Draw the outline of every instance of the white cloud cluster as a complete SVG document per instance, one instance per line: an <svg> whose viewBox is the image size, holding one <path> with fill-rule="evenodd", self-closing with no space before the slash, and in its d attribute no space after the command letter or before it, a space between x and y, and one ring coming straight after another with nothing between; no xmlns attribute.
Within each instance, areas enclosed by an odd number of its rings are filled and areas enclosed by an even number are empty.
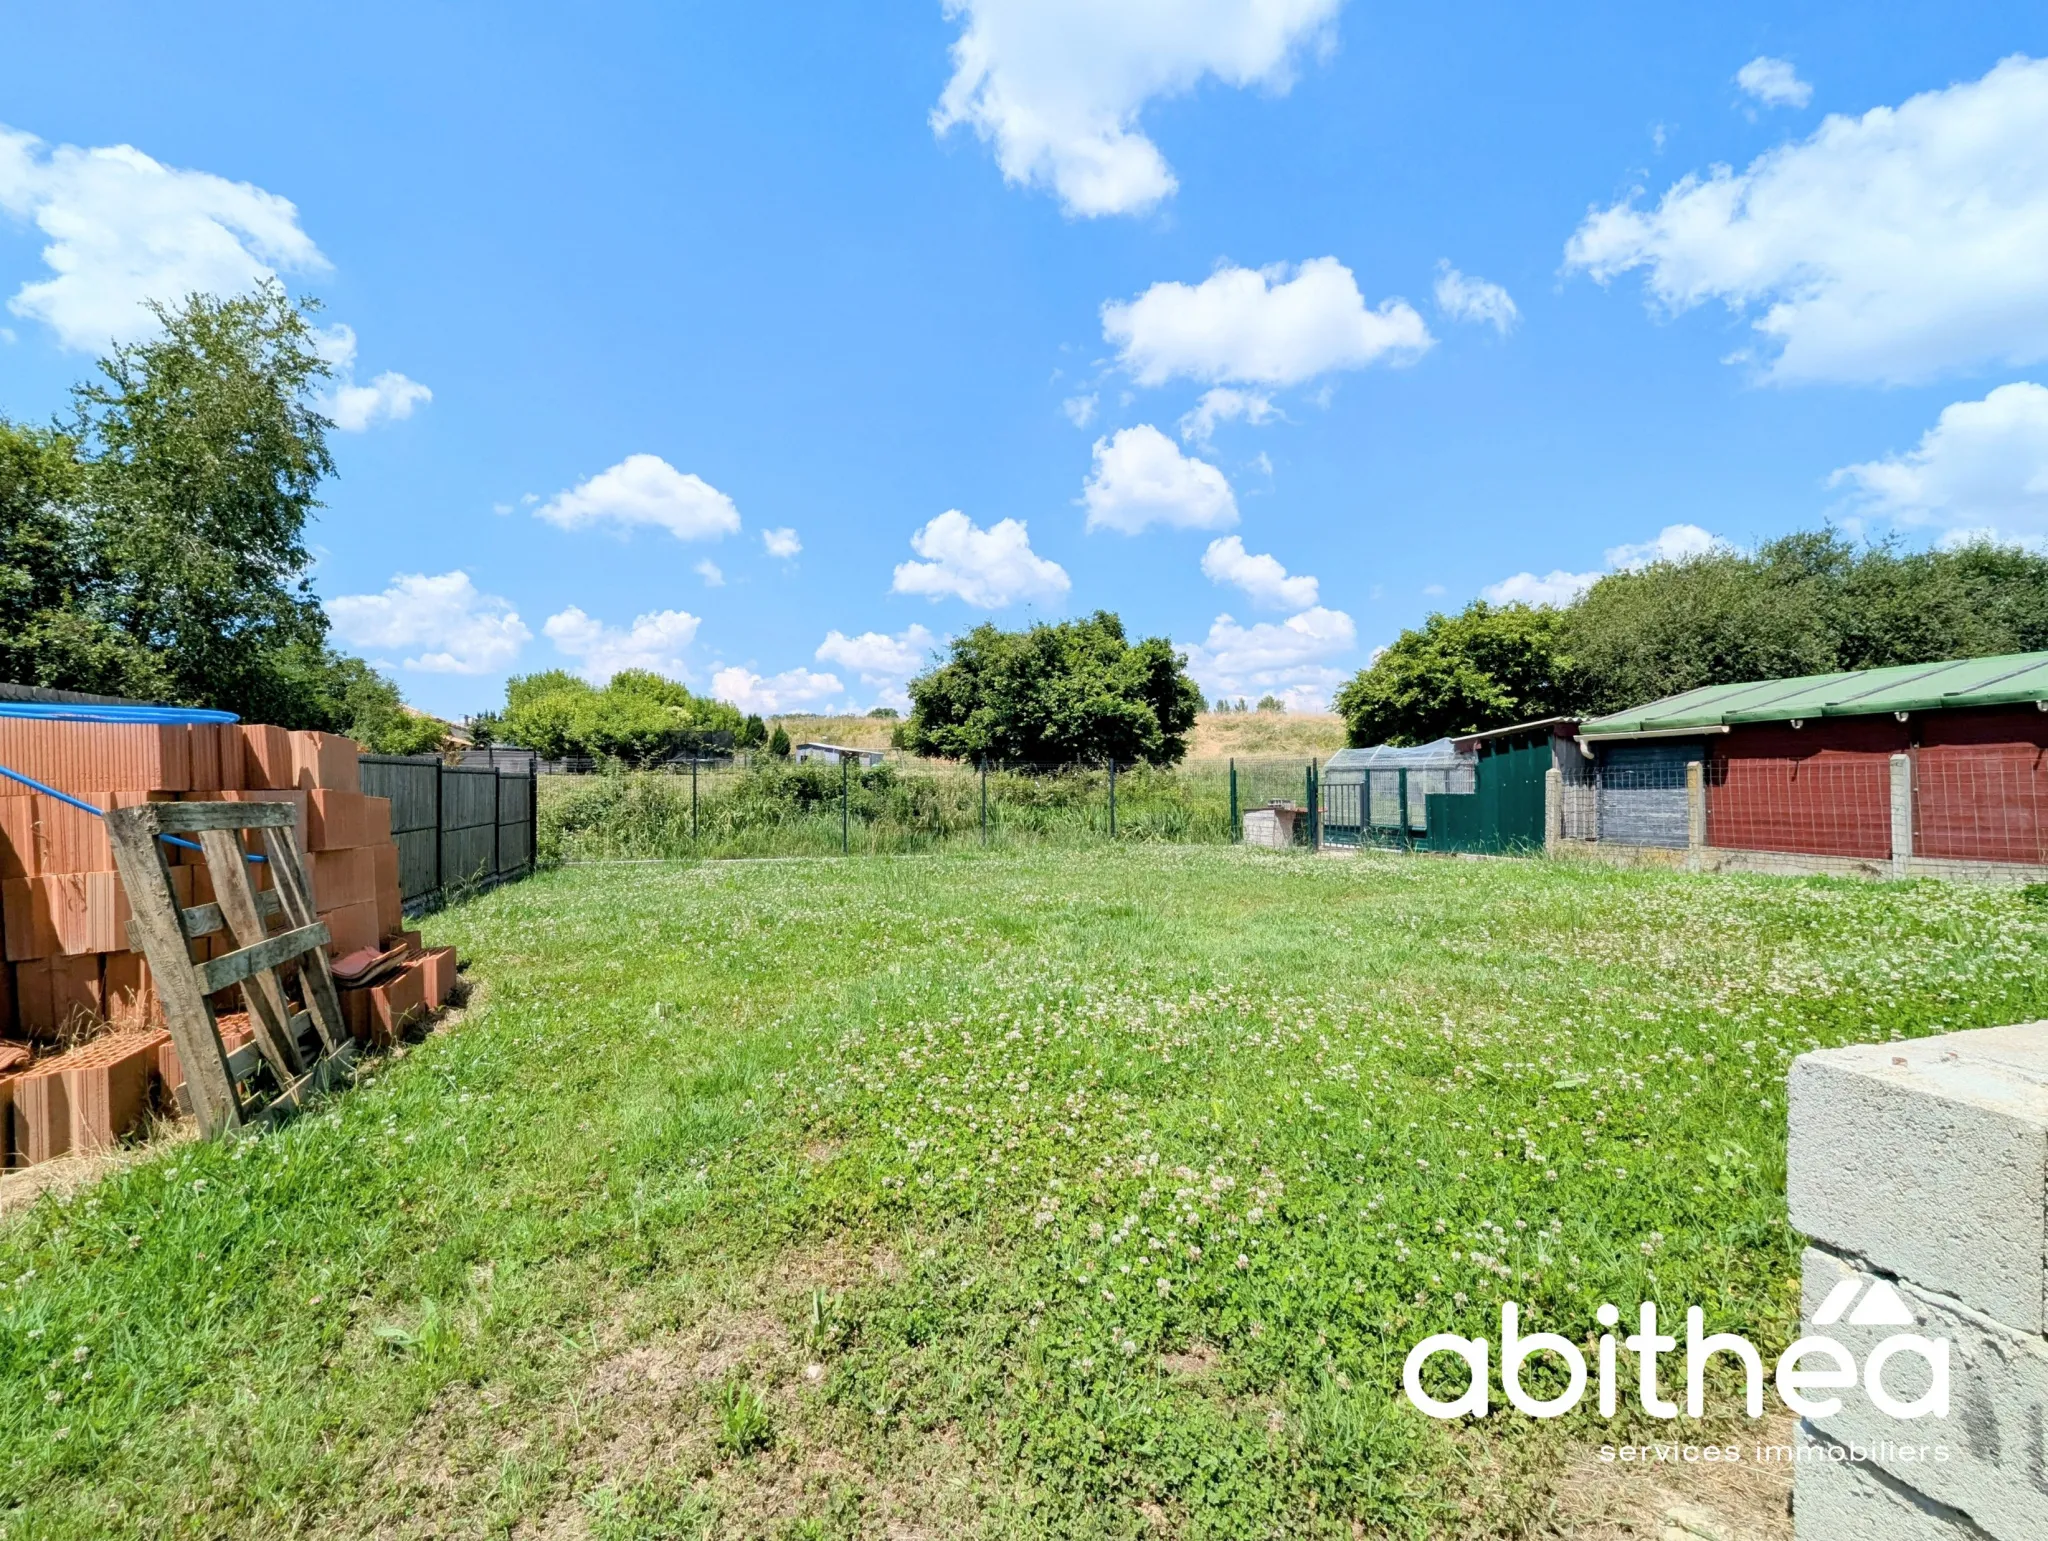
<svg viewBox="0 0 2048 1541"><path fill-rule="evenodd" d="M370 651L407 653L399 667L425 673L484 674L509 665L532 635L508 600L479 591L465 571L457 570L440 575L398 574L382 593L338 596L324 606L336 635L352 646Z"/></svg>
<svg viewBox="0 0 2048 1541"><path fill-rule="evenodd" d="M902 632L894 635L870 631L850 638L838 630L829 631L814 655L817 661L835 664L850 671L879 692L878 703L903 708L909 704L905 686L926 664L938 638L926 627L914 623Z"/></svg>
<svg viewBox="0 0 2048 1541"><path fill-rule="evenodd" d="M358 344L353 328L339 323L320 334L319 350L336 373L336 382L320 405L341 432L363 432L381 421L399 421L410 417L416 405L432 402L432 390L397 371L383 371L368 385L355 384L354 373Z"/></svg>
<svg viewBox="0 0 2048 1541"><path fill-rule="evenodd" d="M711 693L715 699L727 701L744 712L767 715L819 709L843 693L843 685L835 675L796 668L766 677L738 665L718 669L712 679Z"/></svg>
<svg viewBox="0 0 2048 1541"><path fill-rule="evenodd" d="M1006 181L1054 190L1068 214L1087 217L1140 212L1170 195L1178 185L1160 150L1136 125L1147 101L1187 91L1210 75L1230 86L1288 90L1301 51L1326 39L1342 0L945 0L945 12L963 24L952 49L954 72L931 119L939 135L963 123L992 145Z"/></svg>
<svg viewBox="0 0 2048 1541"><path fill-rule="evenodd" d="M1362 368L1377 361L1410 362L1434 343L1420 315L1398 298L1369 309L1350 270L1331 256L1307 260L1291 271L1284 265L1257 270L1225 265L1198 285L1160 281L1129 302L1107 302L1101 310L1105 338L1119 349L1120 362L1143 385L1158 386L1180 376L1203 382L1291 386L1332 371Z"/></svg>
<svg viewBox="0 0 2048 1541"><path fill-rule="evenodd" d="M1188 669L1209 696L1254 699L1270 693L1279 697L1294 711L1321 711L1347 676L1330 661L1355 648L1357 635L1351 618L1343 612L1315 606L1282 621L1243 625L1227 614L1217 616L1202 644L1187 645Z"/></svg>
<svg viewBox="0 0 2048 1541"><path fill-rule="evenodd" d="M717 563L709 558L704 558L695 563L692 569L700 578L707 588L723 587L725 583L724 573Z"/></svg>
<svg viewBox="0 0 2048 1541"><path fill-rule="evenodd" d="M1812 98L1812 85L1798 77L1795 68L1789 61L1768 56L1759 56L1745 64L1736 74L1736 83L1745 94L1766 107L1787 106L1804 109Z"/></svg>
<svg viewBox="0 0 2048 1541"><path fill-rule="evenodd" d="M1183 440L1206 447L1210 444L1215 428L1223 422L1242 420L1253 426L1260 426L1279 415L1270 398L1258 391L1219 386L1206 391L1192 410L1181 418L1177 425Z"/></svg>
<svg viewBox="0 0 2048 1541"><path fill-rule="evenodd" d="M1725 165L1683 178L1651 209L1630 200L1591 213L1567 244L1566 263L1603 281L1640 268L1654 302L1674 314L1715 299L1754 318L1770 376L1779 381L1913 382L1986 362L2025 365L2048 355L2048 117L2048 61L2013 56L1978 79L1855 116L1829 116L1810 137L1764 154L1739 174Z"/></svg>
<svg viewBox="0 0 2048 1541"><path fill-rule="evenodd" d="M0 211L32 222L48 239L41 256L55 277L24 283L8 303L13 314L49 325L65 348L89 352L145 336L156 327L144 301L176 302L194 292L235 295L280 272L323 272L330 264L301 226L293 203L260 188L204 172L168 167L131 146L47 148L38 138L0 125Z"/></svg>
<svg viewBox="0 0 2048 1541"><path fill-rule="evenodd" d="M1237 523L1238 513L1232 489L1221 471L1205 461L1186 456L1168 436L1149 424L1119 430L1114 436L1096 441L1093 451L1093 469L1083 488L1087 530L1108 529L1134 535L1156 524L1170 527L1203 529L1226 528Z"/></svg>
<svg viewBox="0 0 2048 1541"><path fill-rule="evenodd" d="M951 595L979 608L1000 608L1019 600L1057 600L1066 594L1072 584L1063 567L1036 555L1030 547L1026 523L1007 518L984 530L958 510L949 510L931 520L911 536L912 550L923 560L901 563L894 569L893 591L924 595L935 600Z"/></svg>
<svg viewBox="0 0 2048 1541"><path fill-rule="evenodd" d="M1200 568L1214 583L1235 585L1257 604L1265 608L1303 610L1317 605L1320 585L1314 576L1292 574L1271 554L1249 554L1241 538L1234 535L1214 540L1204 553Z"/></svg>
<svg viewBox="0 0 2048 1541"><path fill-rule="evenodd" d="M1543 575L1525 571L1482 589L1482 596L1494 604L1567 605L1606 573L1638 569L1658 561L1678 561L1710 551L1720 543L1714 535L1695 524L1668 525L1649 541L1621 545L1605 550L1605 568L1580 574L1559 569Z"/></svg>
<svg viewBox="0 0 2048 1541"><path fill-rule="evenodd" d="M1454 319L1493 325L1500 334L1506 334L1519 320L1518 308L1504 286L1464 274L1445 260L1440 260L1434 293L1439 310Z"/></svg>
<svg viewBox="0 0 2048 1541"><path fill-rule="evenodd" d="M794 558L802 551L802 544L795 529L787 527L777 527L762 531L762 541L765 552L772 558L786 560Z"/></svg>
<svg viewBox="0 0 2048 1541"><path fill-rule="evenodd" d="M679 610L666 610L637 616L629 628L611 627L573 606L546 619L542 630L562 654L579 662L579 672L600 685L622 669L644 669L682 680L692 678L686 653L701 624L701 618Z"/></svg>
<svg viewBox="0 0 2048 1541"><path fill-rule="evenodd" d="M733 500L694 474L683 474L657 455L639 452L540 505L535 515L567 530L608 523L626 531L639 524L666 529L679 540L716 539L739 530L741 521Z"/></svg>
<svg viewBox="0 0 2048 1541"><path fill-rule="evenodd" d="M2048 534L2048 388L2032 382L2016 382L1993 389L1985 398L1948 405L1912 451L1836 470L1830 482L1856 488L1863 512L1907 525L1937 526L1956 536L1980 535L2038 545Z"/></svg>

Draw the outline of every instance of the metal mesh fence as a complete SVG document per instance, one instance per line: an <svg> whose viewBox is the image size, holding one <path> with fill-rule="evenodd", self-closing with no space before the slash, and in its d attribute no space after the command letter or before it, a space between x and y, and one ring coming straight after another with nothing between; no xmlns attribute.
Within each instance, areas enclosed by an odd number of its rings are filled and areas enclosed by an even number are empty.
<svg viewBox="0 0 2048 1541"><path fill-rule="evenodd" d="M1890 772L1888 759L1880 756L1813 756L1797 758L1716 758L1706 765L1707 844L1723 848L1882 859L1891 856Z"/></svg>
<svg viewBox="0 0 2048 1541"><path fill-rule="evenodd" d="M1968 752L1939 748L1922 749L1914 759L1914 854L1922 857L1969 861L2040 864L2048 862L2048 753L2026 746L1973 746Z"/></svg>

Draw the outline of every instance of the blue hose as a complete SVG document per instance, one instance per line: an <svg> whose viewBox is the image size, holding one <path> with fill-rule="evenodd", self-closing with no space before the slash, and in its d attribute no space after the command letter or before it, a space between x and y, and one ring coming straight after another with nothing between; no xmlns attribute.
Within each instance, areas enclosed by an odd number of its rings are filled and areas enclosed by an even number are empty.
<svg viewBox="0 0 2048 1541"><path fill-rule="evenodd" d="M4 766L0 766L0 775L22 784L41 794L104 819L104 811L82 800ZM159 835L159 839L178 847L193 850L203 850L199 844L170 835ZM263 855L244 853L246 862L261 863L267 860Z"/></svg>
<svg viewBox="0 0 2048 1541"><path fill-rule="evenodd" d="M237 714L220 710L140 704L130 705L0 700L0 717L108 724L199 725L229 725L239 721Z"/></svg>

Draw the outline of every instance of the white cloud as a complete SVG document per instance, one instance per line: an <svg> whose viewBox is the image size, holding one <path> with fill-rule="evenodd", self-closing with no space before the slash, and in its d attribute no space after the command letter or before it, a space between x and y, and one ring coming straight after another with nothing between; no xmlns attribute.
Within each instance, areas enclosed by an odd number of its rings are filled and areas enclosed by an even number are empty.
<svg viewBox="0 0 2048 1541"><path fill-rule="evenodd" d="M625 530L638 524L665 528L679 540L714 539L739 531L741 519L732 500L694 474L681 473L657 455L637 452L609 469L550 499L536 510L536 516L571 530L609 521Z"/></svg>
<svg viewBox="0 0 2048 1541"><path fill-rule="evenodd" d="M1863 512L1907 525L1934 525L1964 539L1980 535L2003 540L2037 541L2048 533L2048 388L2032 382L2016 382L1995 388L1984 399L1951 403L1912 451L1836 470L1830 483L1853 485L1859 493Z"/></svg>
<svg viewBox="0 0 2048 1541"><path fill-rule="evenodd" d="M87 149L66 145L48 148L34 136L0 126L0 211L32 222L49 239L40 255L55 277L24 283L8 303L13 314L48 324L64 347L87 352L148 335L156 327L144 301L175 303L191 293L237 294L280 272L320 272L328 262L301 227L292 202L247 183L233 182L210 173L172 168L127 145Z"/></svg>
<svg viewBox="0 0 2048 1541"><path fill-rule="evenodd" d="M912 551L926 560L901 563L894 569L894 592L925 595L935 600L950 595L981 608L1000 608L1020 599L1058 600L1071 586L1067 573L1058 563L1038 557L1031 549L1025 522L1007 518L984 530L974 525L960 510L948 510L930 521L911 536Z"/></svg>
<svg viewBox="0 0 2048 1541"><path fill-rule="evenodd" d="M1174 378L1287 386L1333 371L1360 368L1382 359L1394 364L1410 361L1434 344L1420 315L1398 298L1369 310L1351 271L1331 256L1302 262L1290 278L1285 264L1261 270L1224 266L1198 285L1160 281L1129 302L1106 302L1101 311L1105 338L1119 349L1120 361L1142 385L1157 386Z"/></svg>
<svg viewBox="0 0 2048 1541"><path fill-rule="evenodd" d="M909 704L905 684L924 667L937 640L933 633L920 624L913 624L896 636L872 631L851 638L836 630L829 631L814 655L819 662L834 663L857 674L863 682L880 691L879 703L904 708Z"/></svg>
<svg viewBox="0 0 2048 1541"><path fill-rule="evenodd" d="M701 618L679 610L658 611L636 617L630 628L612 628L573 606L545 620L542 631L566 657L579 660L579 670L586 678L601 684L622 669L646 669L674 678L688 679L692 676L685 654L701 624Z"/></svg>
<svg viewBox="0 0 2048 1541"><path fill-rule="evenodd" d="M1076 428L1086 428L1093 420L1097 412L1098 396L1095 392L1068 397L1061 403L1064 413Z"/></svg>
<svg viewBox="0 0 2048 1541"><path fill-rule="evenodd" d="M1279 415L1270 398L1261 392L1218 386L1205 392L1194 408L1180 419L1177 425L1183 440L1207 447L1211 441L1214 430L1220 423L1241 419L1254 426L1262 425Z"/></svg>
<svg viewBox="0 0 2048 1541"><path fill-rule="evenodd" d="M1896 108L1878 107L1858 118L1830 115L1809 138L1762 155L1740 174L1723 165L1682 179L1650 210L1630 200L1590 214L1567 245L1566 262L1602 281L1641 267L1655 304L1676 314L1716 298L1738 313L1762 312L1754 319L1772 379L1904 383L1990 362L2024 366L2048 353L2048 123L2048 63L2014 56L1975 81L1917 95Z"/></svg>
<svg viewBox="0 0 2048 1541"><path fill-rule="evenodd" d="M338 596L324 605L336 635L355 648L412 653L401 661L402 668L428 673L484 674L506 667L532 635L507 599L479 592L466 572L459 570L440 575L398 574L382 593Z"/></svg>
<svg viewBox="0 0 2048 1541"><path fill-rule="evenodd" d="M1440 260L1434 293L1438 307L1453 319L1492 324L1501 335L1507 333L1519 319L1518 307L1503 286L1492 282L1463 274L1446 260Z"/></svg>
<svg viewBox="0 0 2048 1541"><path fill-rule="evenodd" d="M1566 605L1608 572L1634 570L1659 561L1678 561L1708 552L1721 544L1717 537L1695 524L1669 525L1648 541L1621 545L1605 550L1606 568L1580 573L1558 570L1542 575L1525 571L1482 589L1482 597L1495 604Z"/></svg>
<svg viewBox="0 0 2048 1541"><path fill-rule="evenodd" d="M1223 473L1207 462L1184 455L1174 442L1153 425L1137 425L1095 442L1093 469L1082 492L1089 532L1103 527L1134 535L1155 524L1172 527L1204 529L1227 528L1239 520L1234 495Z"/></svg>
<svg viewBox="0 0 2048 1541"><path fill-rule="evenodd" d="M1746 64L1737 72L1735 80L1742 91L1765 106L1806 107L1811 100L1812 86L1798 77L1795 68L1789 61L1760 55Z"/></svg>
<svg viewBox="0 0 2048 1541"><path fill-rule="evenodd" d="M367 386L356 385L353 375L359 345L353 328L339 323L317 334L316 348L335 372L335 382L322 399L321 408L341 432L363 432L379 421L396 421L411 417L414 406L432 401L431 389L394 370L381 373Z"/></svg>
<svg viewBox="0 0 2048 1541"><path fill-rule="evenodd" d="M1188 91L1209 75L1235 88L1259 85L1285 93L1299 53L1327 40L1342 0L953 0L943 0L946 14L963 22L951 52L955 71L930 121L937 134L965 124L993 146L1004 177L1012 184L1051 188L1068 214L1088 217L1144 211L1172 193L1177 182L1158 148L1136 125L1147 100Z"/></svg>
<svg viewBox="0 0 2048 1541"><path fill-rule="evenodd" d="M1319 594L1318 579L1305 575L1289 576L1286 567L1270 554L1249 554L1241 538L1234 535L1213 540L1202 558L1201 569L1213 582L1233 584L1245 592L1254 602L1268 609L1304 610L1317 605Z"/></svg>
<svg viewBox="0 0 2048 1541"><path fill-rule="evenodd" d="M692 570L701 578L707 587L714 588L724 586L725 578L721 568L709 558L704 558L695 563Z"/></svg>
<svg viewBox="0 0 2048 1541"><path fill-rule="evenodd" d="M796 668L765 677L739 665L720 668L713 676L711 691L713 698L729 702L744 712L769 715L819 708L843 693L843 686L837 676Z"/></svg>
<svg viewBox="0 0 2048 1541"><path fill-rule="evenodd" d="M779 527L763 530L762 535L763 548L769 556L785 560L793 558L803 550L801 542L793 528Z"/></svg>
<svg viewBox="0 0 2048 1541"><path fill-rule="evenodd" d="M1186 647L1189 670L1208 695L1255 699L1269 693L1279 696L1293 710L1322 711L1347 675L1329 662L1356 647L1353 620L1343 612L1315 606L1282 621L1243 626L1227 613L1215 618L1203 643Z"/></svg>

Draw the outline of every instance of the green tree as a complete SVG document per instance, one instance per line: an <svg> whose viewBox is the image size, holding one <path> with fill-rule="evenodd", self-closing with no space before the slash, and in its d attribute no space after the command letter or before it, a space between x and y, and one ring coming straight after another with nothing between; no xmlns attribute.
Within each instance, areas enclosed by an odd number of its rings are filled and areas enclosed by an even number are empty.
<svg viewBox="0 0 2048 1541"><path fill-rule="evenodd" d="M757 714L749 714L745 719L735 739L735 746L742 749L753 749L761 747L767 740L767 729L763 718Z"/></svg>
<svg viewBox="0 0 2048 1541"><path fill-rule="evenodd" d="M60 432L23 427L0 420L0 676L10 681L101 694L154 697L167 690L165 676L148 650L98 613L95 602L105 577L94 529L82 506L85 472L75 439Z"/></svg>
<svg viewBox="0 0 2048 1541"><path fill-rule="evenodd" d="M946 660L911 682L910 747L921 754L1030 769L1049 769L1088 762L1175 764L1187 753L1187 736L1204 702L1200 690L1184 672L1185 658L1161 637L1130 644L1116 615L1100 611L1085 619L1004 632L989 622L954 640Z"/></svg>
<svg viewBox="0 0 2048 1541"><path fill-rule="evenodd" d="M791 740L783 726L778 722L769 737L767 744L767 751L773 758L786 759L792 752Z"/></svg>
<svg viewBox="0 0 2048 1541"><path fill-rule="evenodd" d="M333 469L314 392L330 372L316 345L311 301L293 303L274 281L251 294L221 300L195 294L179 307L154 305L160 335L118 348L100 364L102 379L75 387L71 436L82 449L82 494L100 567L91 612L156 657L170 699L225 708L257 721L288 721L298 692L279 671L324 644L327 623L309 584L306 527L318 505L318 485Z"/></svg>
<svg viewBox="0 0 2048 1541"><path fill-rule="evenodd" d="M1431 614L1421 628L1407 630L1339 692L1335 701L1353 745L1414 744L1550 716L1566 708L1560 645L1562 616L1554 609L1517 604L1496 606L1477 599L1458 615Z"/></svg>
<svg viewBox="0 0 2048 1541"><path fill-rule="evenodd" d="M534 749L544 757L585 756L645 765L683 751L694 751L735 740L745 724L735 707L692 693L687 687L647 670L620 671L601 688L558 670L509 679L502 730L507 740Z"/></svg>

